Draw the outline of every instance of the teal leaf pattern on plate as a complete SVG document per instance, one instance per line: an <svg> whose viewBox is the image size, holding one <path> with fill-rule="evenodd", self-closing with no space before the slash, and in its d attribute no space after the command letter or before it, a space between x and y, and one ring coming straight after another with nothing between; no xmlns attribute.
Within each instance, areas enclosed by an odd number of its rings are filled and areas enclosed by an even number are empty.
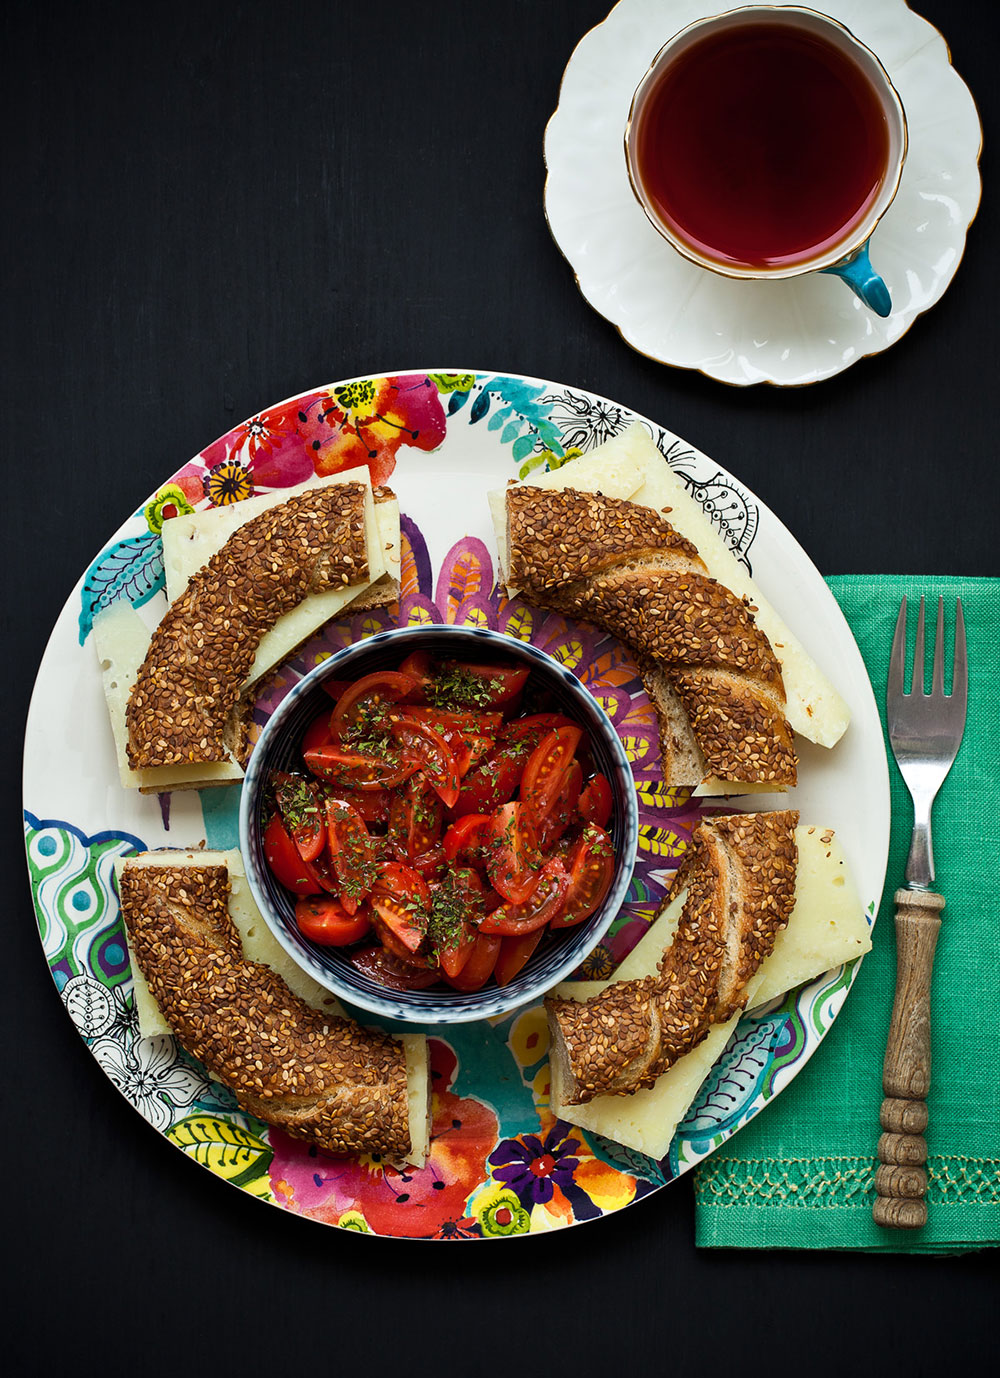
<svg viewBox="0 0 1000 1378"><path fill-rule="evenodd" d="M784 1024L782 1017L769 1016L755 1022L741 1021L722 1056L713 1068L677 1131L688 1139L696 1150L701 1149L706 1141L736 1126L759 1092L772 1059L775 1037Z"/></svg>
<svg viewBox="0 0 1000 1378"><path fill-rule="evenodd" d="M469 424L476 424L489 414L495 397L503 404L491 413L486 427L491 431L500 431L500 443L511 446L511 454L515 463L520 464L537 449L549 449L556 458L564 453L560 429L551 420L553 400L545 396L545 387L527 380L503 376L497 376L483 382L481 391L470 409Z"/></svg>
<svg viewBox="0 0 1000 1378"><path fill-rule="evenodd" d="M101 553L88 569L83 581L79 619L79 644L83 645L92 628L94 617L124 597L135 607L141 606L165 586L162 540L158 534L147 532L142 535L126 538L118 541Z"/></svg>

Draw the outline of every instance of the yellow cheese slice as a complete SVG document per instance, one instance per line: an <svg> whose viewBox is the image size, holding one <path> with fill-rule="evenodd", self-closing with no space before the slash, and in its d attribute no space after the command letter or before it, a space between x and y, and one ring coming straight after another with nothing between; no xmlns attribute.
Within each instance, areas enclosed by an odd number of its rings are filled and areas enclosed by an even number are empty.
<svg viewBox="0 0 1000 1378"><path fill-rule="evenodd" d="M706 776L692 791L692 796L700 798L709 797L732 797L757 794L761 795L779 792L773 782L737 782L727 781L714 776Z"/></svg>
<svg viewBox="0 0 1000 1378"><path fill-rule="evenodd" d="M344 482L363 483L365 487L365 521L369 576L365 583L309 595L263 635L243 688L249 687L283 660L327 622L343 613L352 601L386 573L398 579L400 555L399 508L395 499L374 504L368 468L361 467L217 508L175 517L164 523L162 533L168 601L175 601L193 575L217 553L240 526L272 507L277 506L306 491Z"/></svg>
<svg viewBox="0 0 1000 1378"><path fill-rule="evenodd" d="M558 489L569 488L619 497L661 511L669 507L668 522L695 545L711 576L756 607L755 619L769 639L781 665L787 701L786 713L794 731L819 745L830 748L841 738L850 721L849 707L764 596L732 552L709 517L665 459L644 426L637 422L611 441L547 474L529 476L526 485ZM505 496L502 491L488 495L502 573L507 565ZM695 792L704 795L736 792L731 784L707 782ZM739 788L739 793L772 792L774 786L761 786L759 790ZM630 486L637 469L641 480L627 492L621 490ZM606 455L609 475L607 483L602 476Z"/></svg>
<svg viewBox="0 0 1000 1378"><path fill-rule="evenodd" d="M795 831L798 854L795 903L788 926L778 936L771 956L765 960L749 988L748 1007L758 1007L789 990L871 950L871 938L860 901L838 840L830 829L800 826ZM601 1096L582 1106L560 1104L556 1086L552 1087L552 1110L558 1117L658 1159L665 1156L675 1132L739 1020L739 1016L712 1029L700 1045L677 1061L651 1088L626 1096ZM655 973L662 954L672 940L686 895L681 894L668 906L613 975L612 981L636 979ZM612 982L564 982L553 993L572 999L589 999Z"/></svg>
<svg viewBox="0 0 1000 1378"><path fill-rule="evenodd" d="M150 769L133 769L129 766L126 748L128 739L126 712L129 696L149 647L151 631L135 608L122 598L96 616L93 623L93 640L101 669L121 784L125 788L146 791L176 790L243 780L243 770L231 756L228 761L197 764L182 764Z"/></svg>
<svg viewBox="0 0 1000 1378"><path fill-rule="evenodd" d="M423 1166L429 1153L432 1118L432 1109L428 1041L424 1034L398 1034L403 1044L406 1064L408 1093L408 1120L411 1142L411 1151L407 1161L414 1166Z"/></svg>
<svg viewBox="0 0 1000 1378"><path fill-rule="evenodd" d="M192 849L187 851L165 851L115 859L114 867L117 880L125 866L188 865L226 865L230 879L229 915L240 934L246 959L270 966L302 1000L323 1013L344 1017L344 1011L334 995L302 970L277 941L260 914L249 888L239 850L217 851ZM426 1038L420 1034L405 1034L400 1037L404 1046L408 1083L409 1122L413 1152L407 1161L420 1166L426 1161L430 1137L428 1052ZM148 1038L173 1034L141 971L126 935L133 980L133 997L141 1037Z"/></svg>

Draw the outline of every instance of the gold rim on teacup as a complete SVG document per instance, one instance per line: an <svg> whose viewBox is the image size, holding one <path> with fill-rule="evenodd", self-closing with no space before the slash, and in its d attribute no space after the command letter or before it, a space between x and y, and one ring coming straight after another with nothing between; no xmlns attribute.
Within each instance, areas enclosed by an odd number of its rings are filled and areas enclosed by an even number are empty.
<svg viewBox="0 0 1000 1378"><path fill-rule="evenodd" d="M864 303L883 317L891 310L888 289L868 261L868 240L896 196L909 144L905 113L899 94L878 57L841 22L817 11L801 6L754 5L741 7L698 19L668 39L657 53L633 94L624 134L625 162L633 195L653 227L680 254L695 265L731 279L750 280L780 280L820 271L839 275ZM777 267L752 267L721 262L697 251L658 216L645 190L637 167L635 131L645 101L654 89L665 66L695 41L718 29L763 21L784 23L816 32L831 42L856 63L875 92L887 120L889 142L886 170L877 196L867 215L844 239L813 258Z"/></svg>

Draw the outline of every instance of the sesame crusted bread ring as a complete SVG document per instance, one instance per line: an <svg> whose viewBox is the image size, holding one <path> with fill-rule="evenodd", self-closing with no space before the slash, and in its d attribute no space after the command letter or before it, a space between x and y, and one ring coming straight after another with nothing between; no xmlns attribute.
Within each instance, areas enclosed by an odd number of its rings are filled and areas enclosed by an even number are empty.
<svg viewBox="0 0 1000 1378"><path fill-rule="evenodd" d="M282 977L266 965L244 959L240 936L228 913L229 879L226 866L217 864L131 865L126 861L120 876L121 908L133 953L156 1001L182 1046L233 1091L242 1109L334 1154L367 1152L405 1162L413 1149L405 1051L400 1041L312 1007L290 991Z"/></svg>
<svg viewBox="0 0 1000 1378"><path fill-rule="evenodd" d="M368 572L365 520L366 485L350 482L313 489L270 508L238 528L221 549L189 581L157 626L129 697L126 713L128 764L133 769L226 761L237 745L241 692L262 635L309 594L366 583Z"/></svg>
<svg viewBox="0 0 1000 1378"><path fill-rule="evenodd" d="M787 923L794 904L797 852L794 831L799 816L792 811L714 817L701 823L673 883L671 897L687 892L674 940L664 953L656 975L612 984L591 1000L577 1002L552 996L545 1001L551 1036L551 1059L554 1101L562 1105L582 1104L601 1094L625 1095L652 1086L675 1062L698 1045L714 1024L724 1023L745 1006L748 984L771 951L777 934Z"/></svg>
<svg viewBox="0 0 1000 1378"><path fill-rule="evenodd" d="M626 500L568 489L556 490L517 485L507 488L507 582L530 601L591 622L615 634L635 652L660 720L666 784L695 786L708 777L780 790L796 784L796 761L779 660L745 600L708 575L694 545L678 534L660 514Z"/></svg>

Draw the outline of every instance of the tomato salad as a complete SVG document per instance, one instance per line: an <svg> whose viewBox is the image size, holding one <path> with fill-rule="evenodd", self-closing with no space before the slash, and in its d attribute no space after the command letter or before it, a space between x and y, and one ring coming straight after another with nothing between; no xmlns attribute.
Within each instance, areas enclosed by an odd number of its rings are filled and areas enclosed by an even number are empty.
<svg viewBox="0 0 1000 1378"><path fill-rule="evenodd" d="M597 910L612 886L614 859L608 828L612 807L611 784L594 769L583 729L558 712L527 711L529 669L511 665L485 665L434 659L426 652L414 652L395 670L376 671L350 684L328 681L324 686L336 703L312 722L301 740L302 771L271 773L270 812L262 843L273 876L295 897L295 918L304 936L317 944L353 948L349 958L358 969L388 988L412 991L442 982L460 991L477 991L492 978L503 987L523 968L546 933L579 925Z"/></svg>

